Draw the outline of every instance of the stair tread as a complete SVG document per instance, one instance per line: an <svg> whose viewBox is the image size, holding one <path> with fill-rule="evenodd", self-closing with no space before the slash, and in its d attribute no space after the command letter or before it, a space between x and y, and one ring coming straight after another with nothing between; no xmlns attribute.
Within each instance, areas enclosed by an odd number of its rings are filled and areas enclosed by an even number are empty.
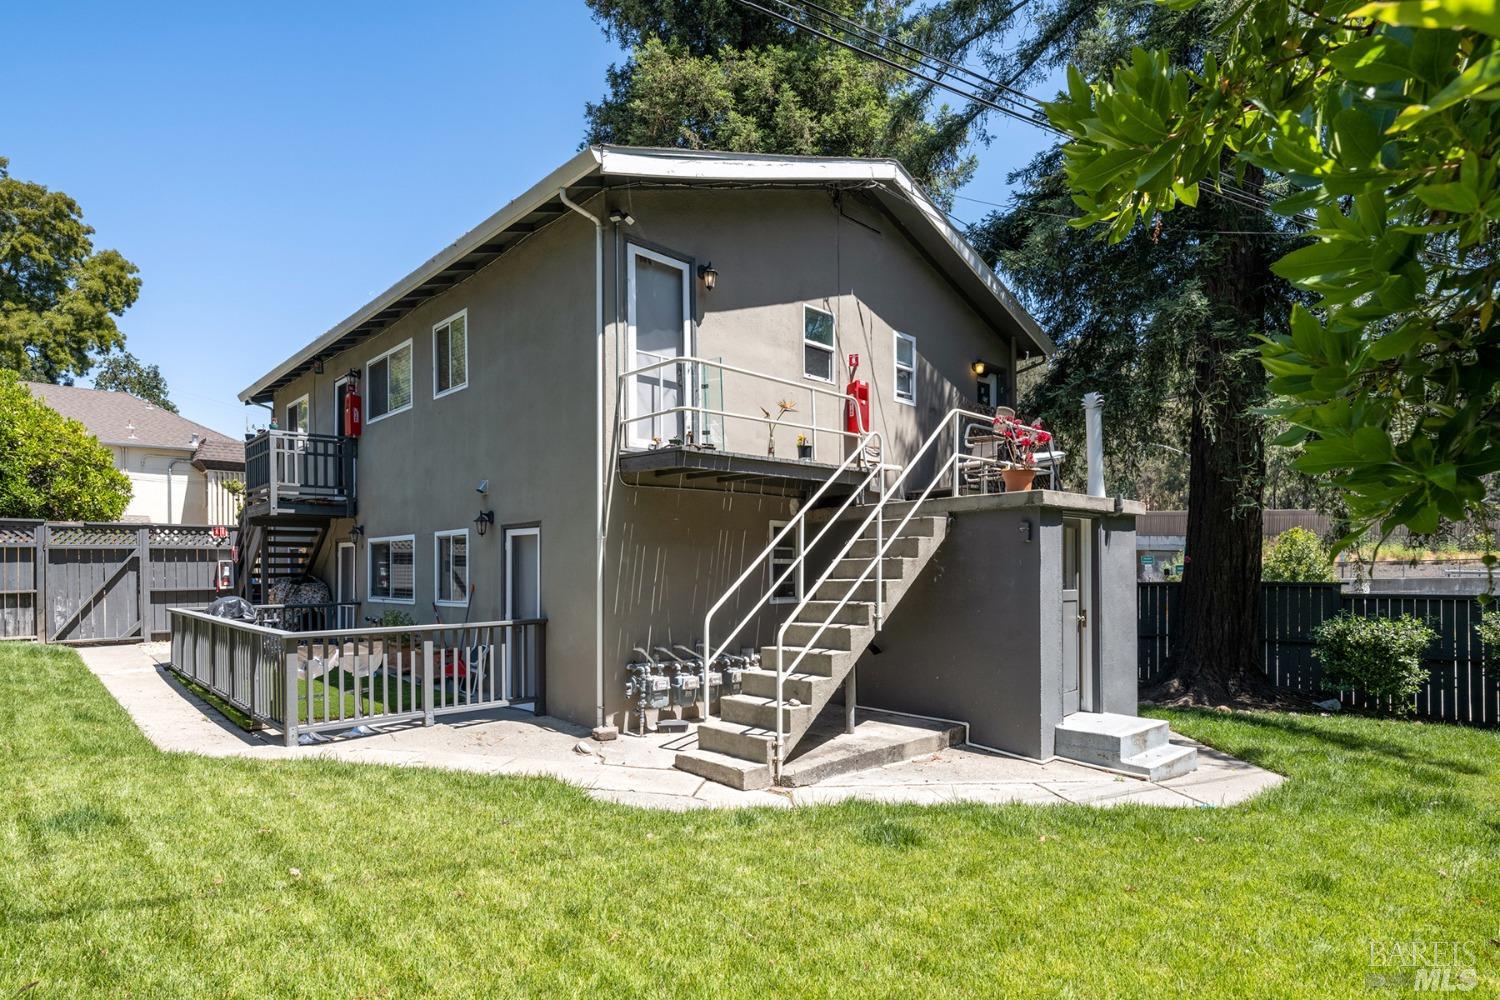
<svg viewBox="0 0 1500 1000"><path fill-rule="evenodd" d="M704 720L698 724L700 730L706 728L774 742L775 738L775 730L752 725L730 722L717 718Z"/></svg>
<svg viewBox="0 0 1500 1000"><path fill-rule="evenodd" d="M1169 724L1162 720L1112 713L1085 713L1081 712L1068 715L1055 727L1060 730L1114 736L1126 736L1166 728Z"/></svg>
<svg viewBox="0 0 1500 1000"><path fill-rule="evenodd" d="M1150 748L1137 754L1122 759L1122 763L1141 765L1155 764L1176 759L1197 752L1195 747L1169 743L1159 746Z"/></svg>

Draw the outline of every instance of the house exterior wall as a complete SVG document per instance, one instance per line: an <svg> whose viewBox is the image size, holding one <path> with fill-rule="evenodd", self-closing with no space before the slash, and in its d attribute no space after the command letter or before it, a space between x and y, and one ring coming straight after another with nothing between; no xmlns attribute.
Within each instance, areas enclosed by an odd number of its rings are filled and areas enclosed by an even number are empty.
<svg viewBox="0 0 1500 1000"><path fill-rule="evenodd" d="M410 338L413 345L413 401L410 409L367 423L357 446L357 518L334 522L314 573L333 586L338 542L355 540L361 614L376 617L393 608L422 623L463 621L464 607L434 607L434 532L467 527L472 598L469 621L499 620L504 614L503 527L541 525L542 609L548 620L548 708L554 714L584 722L594 716L594 466L592 362L595 340L593 228L577 217L561 219L505 254L501 261L429 301L371 339L325 362L325 375L306 375L276 394L276 413L304 393L309 396L311 429L322 434L335 432L334 393L337 378ZM368 601L369 539L398 535L415 535L415 600L404 604ZM462 309L468 309L468 382L465 388L434 399L432 326ZM481 508L494 510L495 523L481 539L473 523ZM488 498L475 491L483 478L491 482ZM356 523L364 527L363 539L351 535Z"/></svg>
<svg viewBox="0 0 1500 1000"><path fill-rule="evenodd" d="M548 617L548 709L553 714L588 724L595 719L594 353L596 346L593 226L571 213L363 343L324 362L324 375L305 375L275 394L275 413L304 394L309 397L309 427L316 433L334 433L336 379L408 339L413 343L413 405L409 410L368 422L358 446L358 516L334 523L314 572L332 585L338 541L355 540L363 616L395 608L420 621L460 621L464 608L433 609L434 532L469 527L470 579L477 587L468 615L475 622L504 616L501 530L507 525L541 525L543 613ZM981 319L889 220L854 195L846 195L841 210L825 192L623 189L589 199L584 206L602 219L619 206L637 218L633 227L605 226L605 446L613 454L617 387L627 330L626 245L633 241L696 264L712 261L722 277L713 293L691 281L696 353L803 384L803 304L830 309L837 317L834 384L806 382L837 391L849 379L846 354L862 354L861 376L872 382L872 417L888 442L887 461L900 461L955 402L975 397L970 362L978 357L1005 368L1007 392L1013 391L1013 342ZM636 646L701 641L703 613L769 541L769 523L790 516L792 502L779 498L628 486L611 474L607 483L604 600L604 715L618 724L625 710L624 667ZM415 601L396 605L367 600L369 539L415 535ZM463 309L468 315L468 387L433 399L432 325ZM893 400L895 330L917 337L917 403L913 407ZM775 409L778 392L729 381L723 387L725 410ZM727 450L765 453L764 427L738 429ZM771 607L735 643L758 648L779 611ZM496 526L481 540L471 525L481 505L495 510ZM820 405L817 424L832 431L843 424L837 404ZM820 461L843 458L836 436L818 438ZM781 455L793 454L795 432L778 436ZM741 616L726 608L715 626L733 625ZM760 580L744 590L752 603L765 590ZM473 487L490 479L490 497L482 502Z"/></svg>
<svg viewBox="0 0 1500 1000"><path fill-rule="evenodd" d="M1063 518L1077 515L1055 507L1034 505L954 513L946 540L889 618L878 640L879 654L866 653L857 664L859 704L967 722L973 743L1035 759L1047 759L1054 755L1054 726L1063 719L1062 644L1069 639L1072 623L1061 620ZM1090 555L1093 578L1091 673L1081 687L1097 693L1098 704L1084 704L1081 710L1136 713L1136 647L1132 515L1090 517Z"/></svg>
<svg viewBox="0 0 1500 1000"><path fill-rule="evenodd" d="M117 468L130 480L132 495L122 515L122 520L145 523L168 524L194 524L233 523L211 519L209 505L209 484L204 472L191 466L191 452L115 445L111 447Z"/></svg>

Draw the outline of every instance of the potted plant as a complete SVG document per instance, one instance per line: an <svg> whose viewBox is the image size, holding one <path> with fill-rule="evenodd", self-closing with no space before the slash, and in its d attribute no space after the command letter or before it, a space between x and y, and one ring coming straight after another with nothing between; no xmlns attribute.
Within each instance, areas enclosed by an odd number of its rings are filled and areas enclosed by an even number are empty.
<svg viewBox="0 0 1500 1000"><path fill-rule="evenodd" d="M782 400L777 402L778 412L773 420L769 411L761 407L764 416L771 421L768 425L768 457L775 457L775 434L776 424L789 412L796 412L796 406L794 402L786 400Z"/></svg>
<svg viewBox="0 0 1500 1000"><path fill-rule="evenodd" d="M812 446L806 435L799 434L796 441L798 459L802 461L809 461L812 457Z"/></svg>
<svg viewBox="0 0 1500 1000"><path fill-rule="evenodd" d="M1034 486L1034 478L1040 470L1034 461L1037 447L1050 443L1052 435L1044 429L1040 419L1029 425L1013 417L995 416L995 433L1001 438L1006 456L1001 474L1007 492L1031 490Z"/></svg>

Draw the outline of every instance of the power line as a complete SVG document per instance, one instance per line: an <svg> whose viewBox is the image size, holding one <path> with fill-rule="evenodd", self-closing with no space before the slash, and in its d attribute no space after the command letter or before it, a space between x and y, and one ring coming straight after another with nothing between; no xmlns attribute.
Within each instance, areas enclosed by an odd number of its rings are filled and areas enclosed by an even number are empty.
<svg viewBox="0 0 1500 1000"><path fill-rule="evenodd" d="M806 31L855 53L868 57L980 106L990 109L1062 138L1072 139L1072 135L1048 122L1041 100L994 79L835 13L810 0L804 0L800 5L786 0L765 0L781 9L775 10L751 0L734 0L741 5L756 10L797 29ZM1201 179L1198 189L1243 208L1273 216L1270 201L1246 190L1223 184L1232 180L1227 170L1221 170L1217 186ZM973 92L978 85L1015 96L1000 97L1009 103L1003 105L983 94ZM974 82L946 81L941 78L950 70L970 77ZM1316 221L1304 215L1291 216L1291 221L1310 224ZM842 37L837 33L853 33L862 45ZM916 61L925 73L902 62Z"/></svg>

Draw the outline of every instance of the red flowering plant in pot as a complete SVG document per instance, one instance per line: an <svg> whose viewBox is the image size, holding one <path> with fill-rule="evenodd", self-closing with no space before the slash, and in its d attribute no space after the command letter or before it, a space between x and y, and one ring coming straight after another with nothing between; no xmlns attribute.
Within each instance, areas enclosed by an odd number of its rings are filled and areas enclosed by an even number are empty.
<svg viewBox="0 0 1500 1000"><path fill-rule="evenodd" d="M1051 433L1044 429L1039 419L1029 425L1014 417L997 415L994 422L996 434L1000 437L1005 456L1001 474L1007 492L1028 490L1033 488L1033 480L1040 470L1035 461L1035 454L1038 448L1049 444L1052 439Z"/></svg>

